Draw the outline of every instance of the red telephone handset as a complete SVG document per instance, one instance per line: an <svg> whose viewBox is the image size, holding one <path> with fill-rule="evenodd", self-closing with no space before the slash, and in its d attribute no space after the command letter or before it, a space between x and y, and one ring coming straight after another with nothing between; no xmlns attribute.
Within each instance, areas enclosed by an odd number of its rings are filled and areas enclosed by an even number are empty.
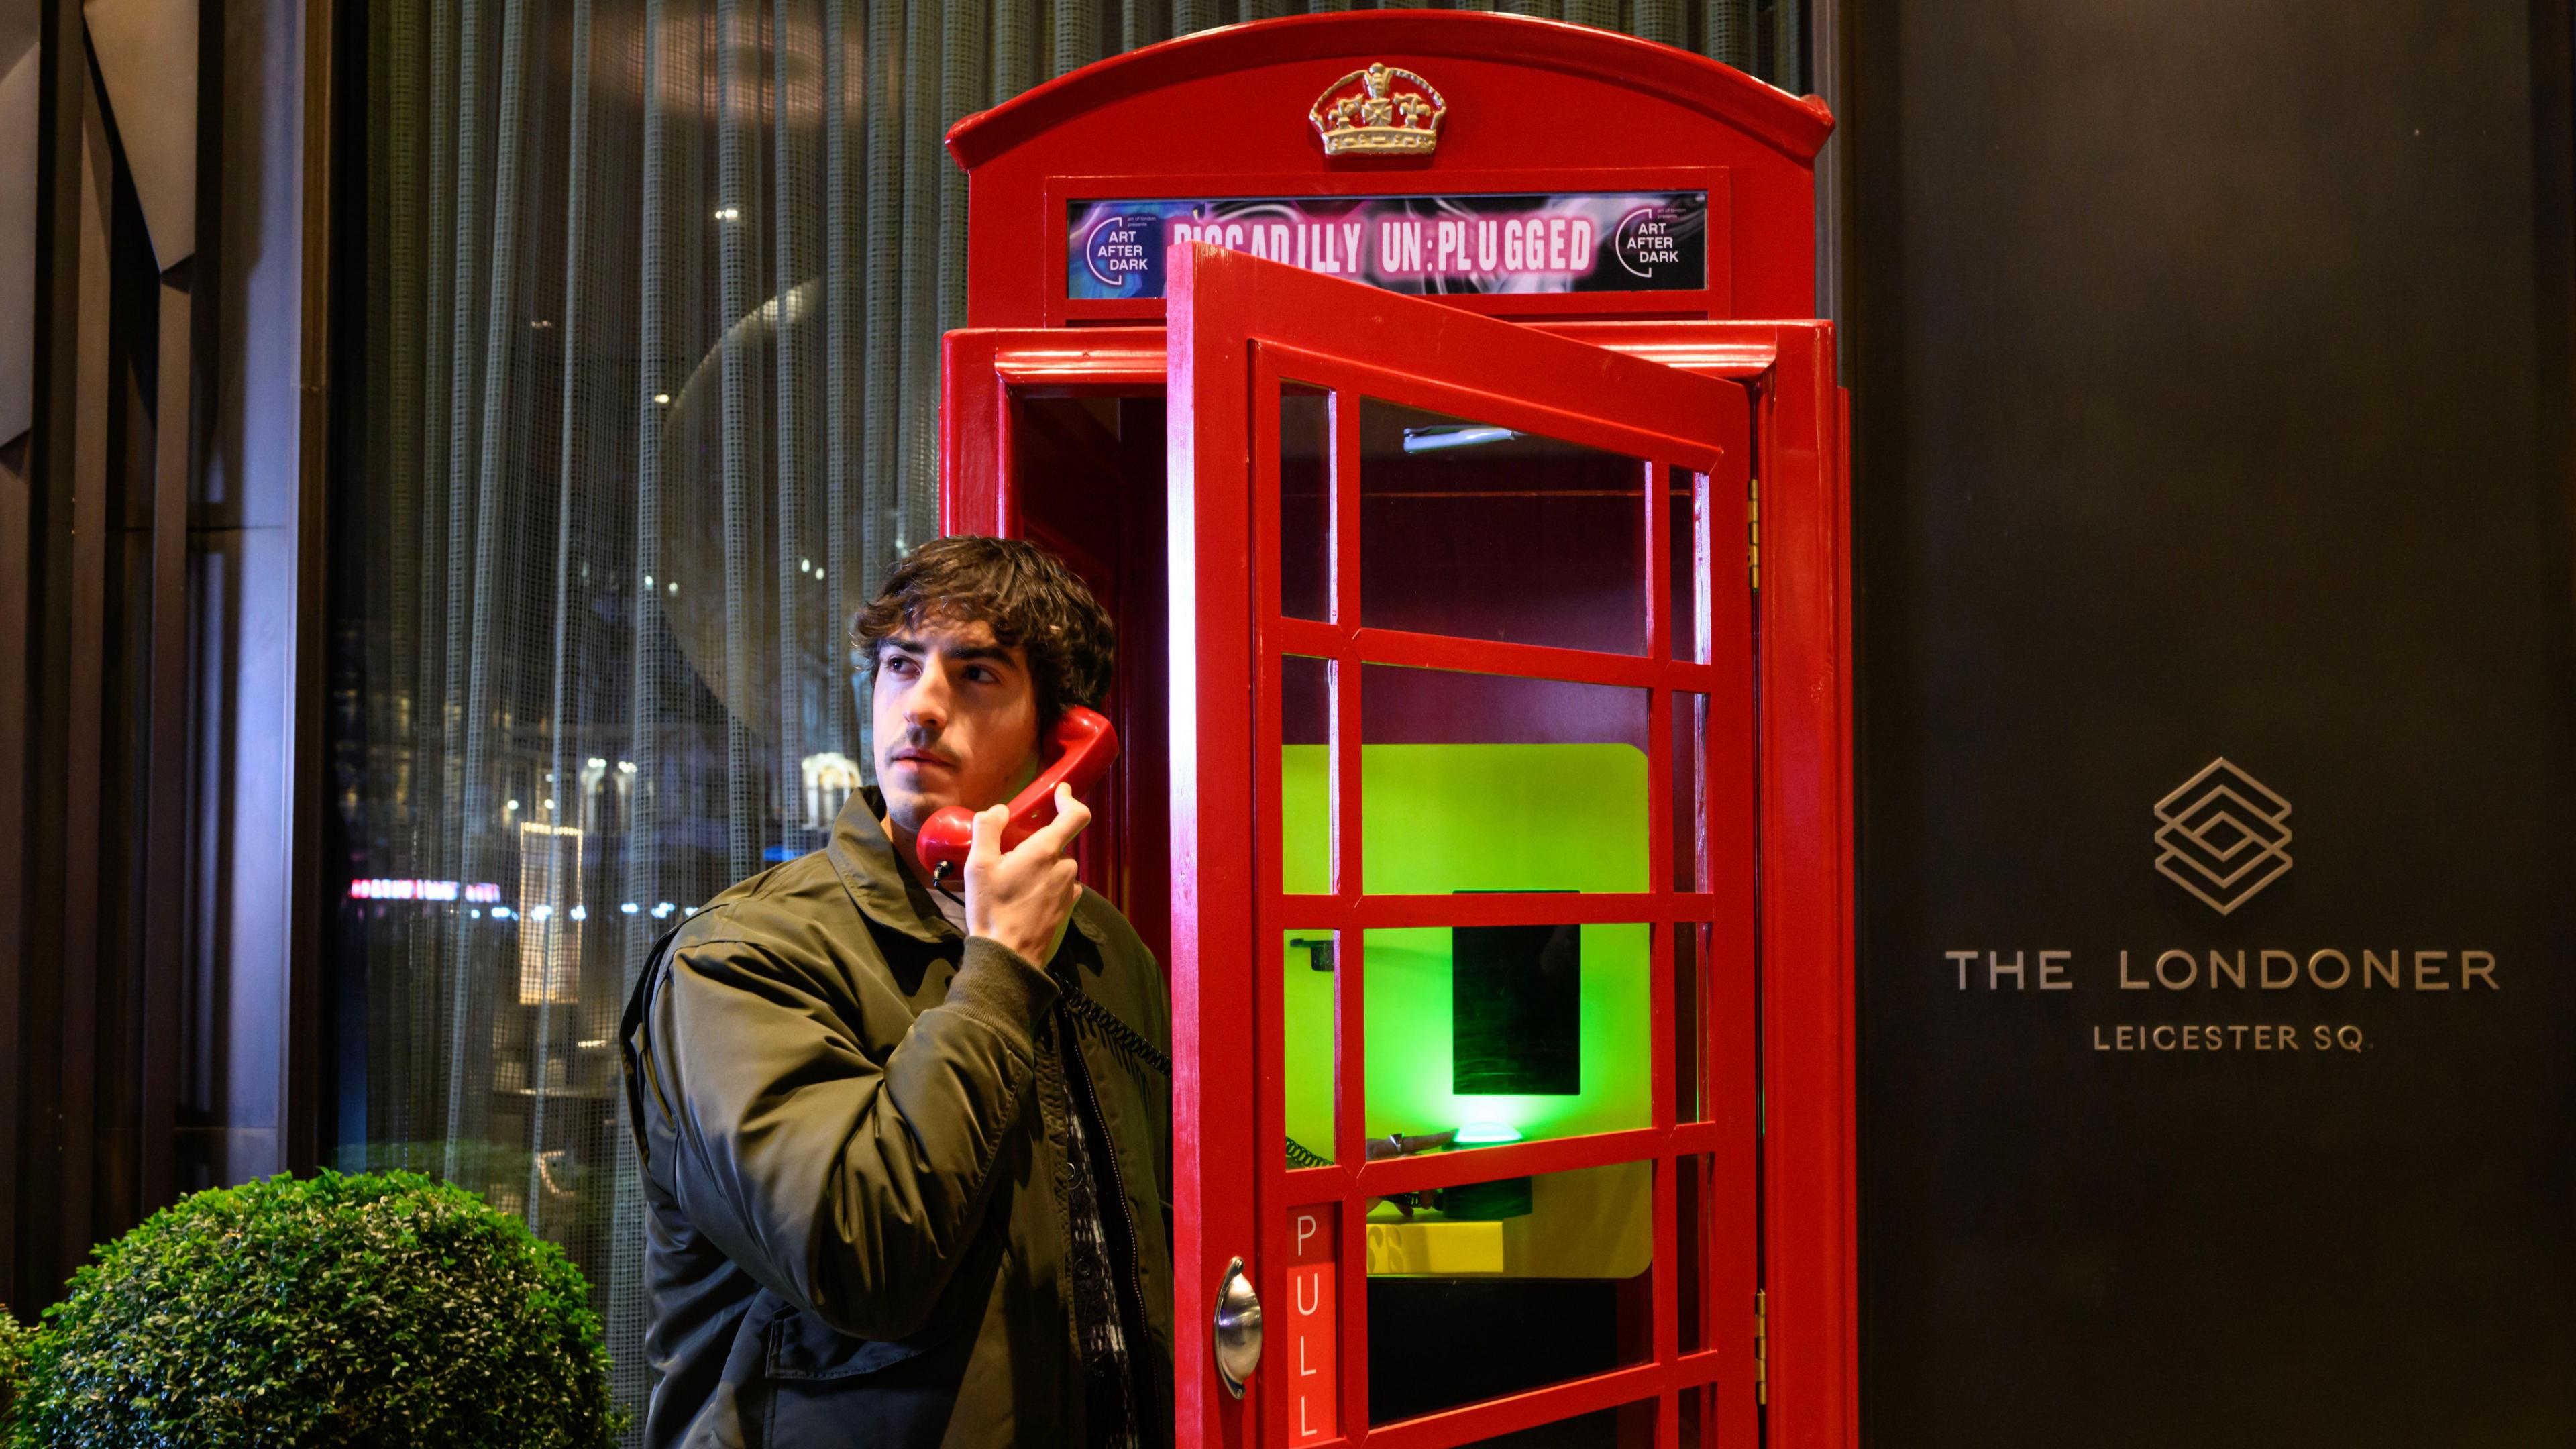
<svg viewBox="0 0 2576 1449"><path fill-rule="evenodd" d="M1012 849L1056 817L1055 790L1059 783L1069 784L1077 796L1097 783L1117 758L1118 746L1114 728L1104 716L1079 706L1066 708L1049 736L1046 752L1048 762L1034 781L1008 803L1009 815L999 841L1002 850ZM916 844L919 863L934 885L943 885L950 875L961 875L972 847L974 812L958 805L936 810L918 832Z"/></svg>

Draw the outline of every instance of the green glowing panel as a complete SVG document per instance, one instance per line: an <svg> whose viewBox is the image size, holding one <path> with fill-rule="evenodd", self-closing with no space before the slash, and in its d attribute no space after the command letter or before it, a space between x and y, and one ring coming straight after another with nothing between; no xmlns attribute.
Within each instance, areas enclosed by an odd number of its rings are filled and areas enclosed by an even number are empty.
<svg viewBox="0 0 2576 1449"><path fill-rule="evenodd" d="M1370 745L1362 750L1365 883L1370 894L1532 891L1638 892L1647 889L1647 761L1639 749L1619 743ZM1582 926L1578 1090L1570 1094L1460 1093L1454 1090L1452 932L1446 927L1371 931L1366 938L1367 1133L1429 1133L1474 1124L1487 1136L1497 1127L1531 1140L1649 1125L1649 928L1641 923ZM1283 944L1286 1125L1289 1136L1327 1156L1331 1142L1333 974L1310 969L1310 950ZM1325 746L1284 746L1282 768L1284 888L1292 894L1329 892ZM1321 933L1291 930L1286 936L1309 940ZM1342 960L1360 943L1343 941Z"/></svg>
<svg viewBox="0 0 2576 1449"><path fill-rule="evenodd" d="M1333 973L1315 970L1313 948L1299 942L1330 941L1335 960L1343 958L1340 942L1332 933L1312 930L1286 932L1283 999L1285 1004L1283 1076L1286 1090L1286 1133L1290 1141L1290 1166L1310 1166L1335 1156L1331 1106L1333 1097Z"/></svg>

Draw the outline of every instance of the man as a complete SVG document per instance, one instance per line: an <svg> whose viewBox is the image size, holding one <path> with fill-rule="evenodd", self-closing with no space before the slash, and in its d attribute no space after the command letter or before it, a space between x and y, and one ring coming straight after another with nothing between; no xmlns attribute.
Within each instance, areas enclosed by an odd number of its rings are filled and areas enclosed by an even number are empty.
<svg viewBox="0 0 2576 1449"><path fill-rule="evenodd" d="M1019 541L949 537L915 549L852 625L853 646L870 668L877 787L851 797L826 847L732 887L674 932L636 987L622 1036L647 1212L648 1357L662 1376L647 1416L647 1446L1152 1446L1171 1437L1168 1002L1159 968L1123 917L1078 883L1068 849L1090 814L1064 791L1056 821L1007 853L996 848L1007 801L1041 769L1040 744L1063 707L1096 704L1111 678L1112 627L1095 599L1058 559ZM948 804L979 810L960 898L930 889L912 854L917 830Z"/></svg>

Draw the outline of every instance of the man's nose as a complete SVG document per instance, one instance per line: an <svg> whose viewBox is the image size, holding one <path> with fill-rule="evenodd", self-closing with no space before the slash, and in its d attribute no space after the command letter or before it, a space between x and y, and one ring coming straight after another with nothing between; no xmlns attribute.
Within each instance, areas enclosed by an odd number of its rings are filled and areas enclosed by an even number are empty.
<svg viewBox="0 0 2576 1449"><path fill-rule="evenodd" d="M905 722L912 730L934 732L944 727L949 698L946 682L940 671L926 668L907 692L903 701Z"/></svg>

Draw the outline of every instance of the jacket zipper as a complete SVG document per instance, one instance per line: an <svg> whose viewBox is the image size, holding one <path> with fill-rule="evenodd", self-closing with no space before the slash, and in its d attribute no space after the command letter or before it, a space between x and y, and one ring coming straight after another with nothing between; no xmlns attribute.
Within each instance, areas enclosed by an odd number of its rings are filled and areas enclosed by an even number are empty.
<svg viewBox="0 0 2576 1449"><path fill-rule="evenodd" d="M1108 1132L1093 1076L1082 1053L1080 1028L1077 1023L1067 1034L1085 1098L1090 1104L1089 1127L1097 1129L1120 1215L1127 1233L1125 1275L1131 1294L1130 1302L1138 1329L1151 1328L1136 1262L1140 1253L1139 1233L1127 1194L1114 1140ZM1130 1344L1128 1355L1129 1392L1132 1400L1139 1399L1137 1368L1141 1346ZM1137 1406L1141 1421L1144 1406L1140 1401ZM1080 995L1078 985L1067 999Z"/></svg>

